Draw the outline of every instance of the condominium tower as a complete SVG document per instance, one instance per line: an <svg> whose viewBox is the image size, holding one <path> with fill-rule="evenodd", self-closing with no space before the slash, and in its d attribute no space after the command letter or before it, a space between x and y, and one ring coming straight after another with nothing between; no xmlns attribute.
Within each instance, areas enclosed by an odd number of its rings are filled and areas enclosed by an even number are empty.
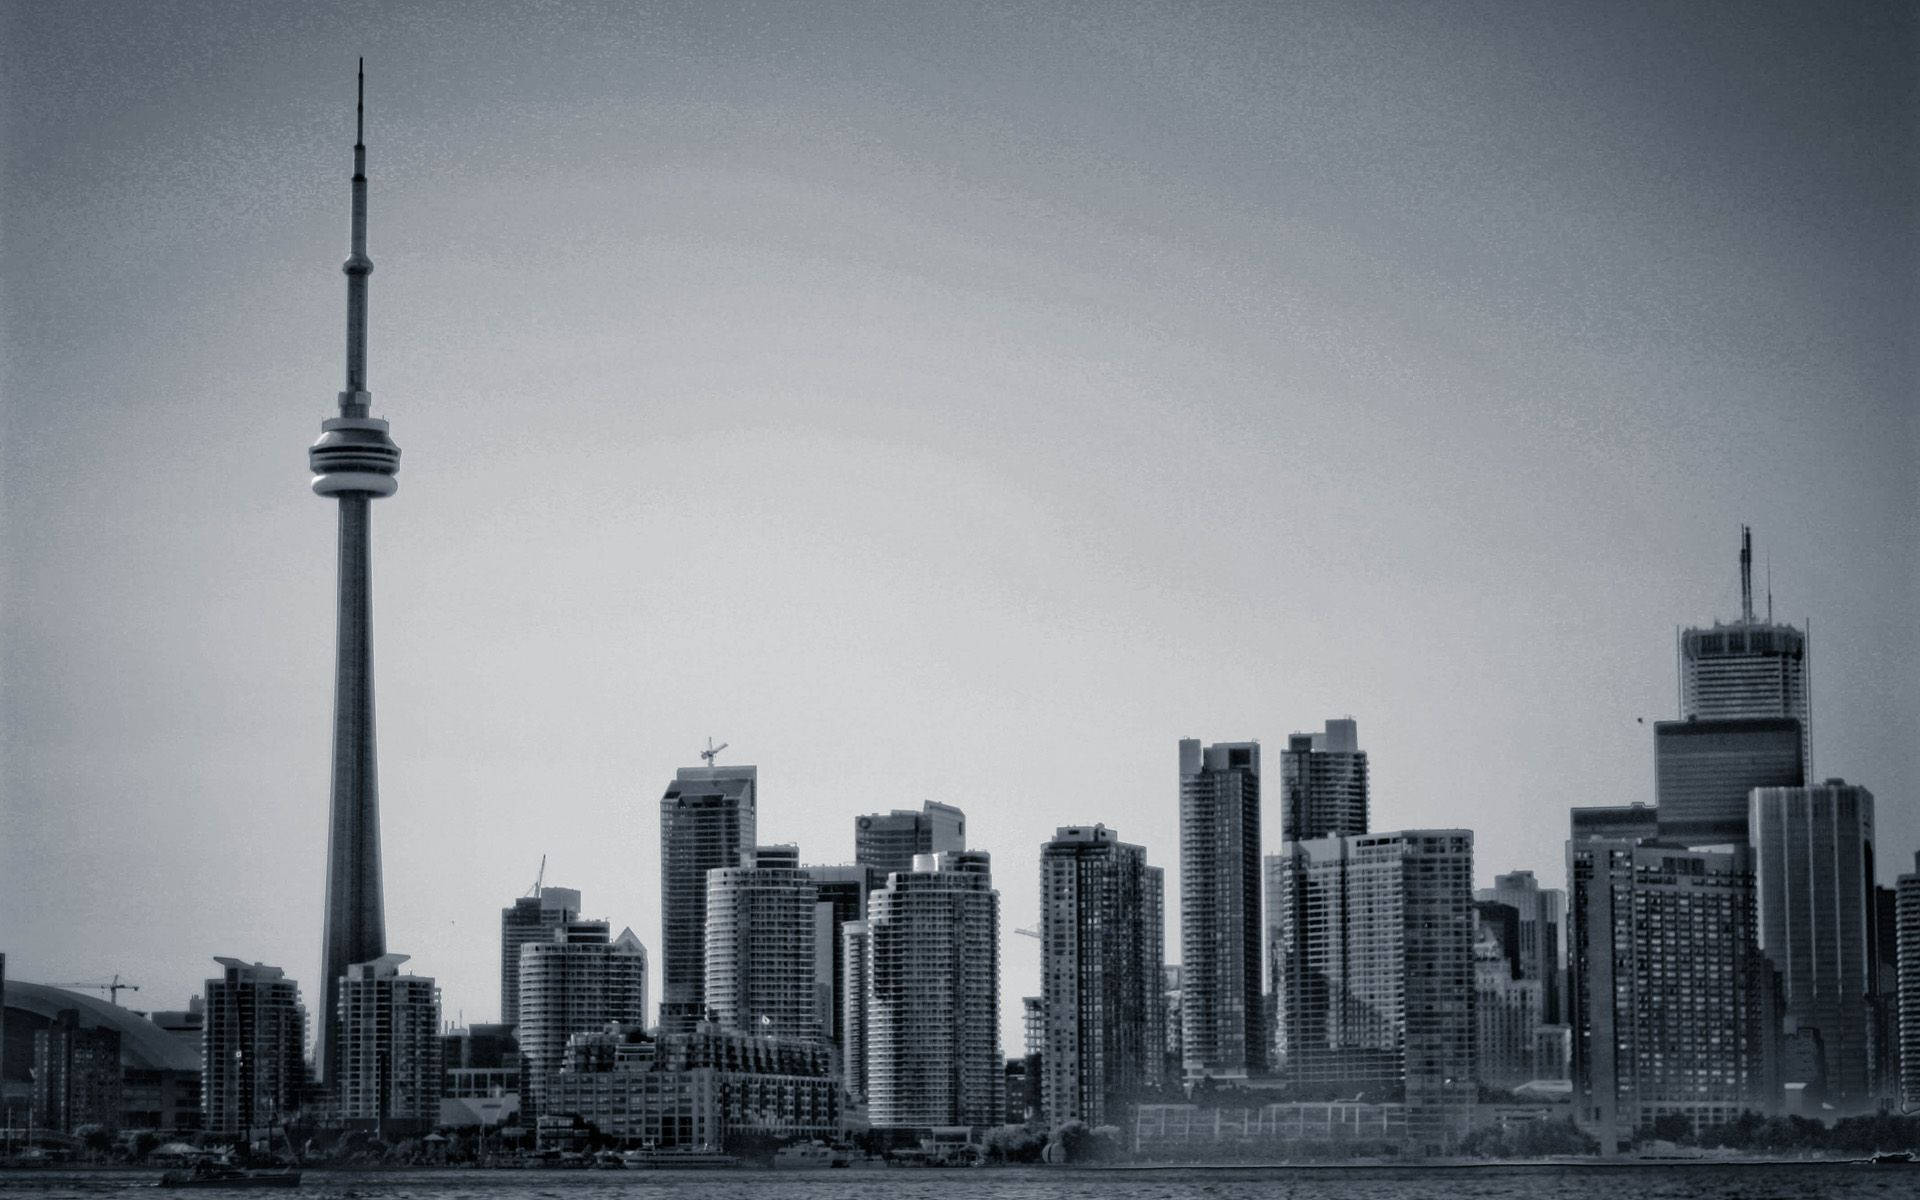
<svg viewBox="0 0 1920 1200"><path fill-rule="evenodd" d="M894 871L911 870L916 856L939 853L955 853L966 849L964 813L958 807L926 800L921 810L897 809L890 812L862 815L855 819L856 863L869 870L871 888L876 889L885 885L887 875Z"/></svg>
<svg viewBox="0 0 1920 1200"><path fill-rule="evenodd" d="M1181 923L1185 988L1183 992L1183 1067L1187 1076L1245 1077L1266 1067L1261 996L1260 748L1257 742L1203 744L1193 738L1179 742L1181 870Z"/></svg>
<svg viewBox="0 0 1920 1200"><path fill-rule="evenodd" d="M437 1122L442 1080L439 992L432 978L400 974L398 968L409 956L388 953L375 961L350 965L339 989L340 1021L337 1061L339 1071L334 1090L341 1118L405 1136L429 1133Z"/></svg>
<svg viewBox="0 0 1920 1200"><path fill-rule="evenodd" d="M1004 1100L999 1028L998 894L992 887L989 854L977 851L917 856L909 871L897 872L869 900L868 939L867 1101L869 1122L877 1129L1000 1124Z"/></svg>
<svg viewBox="0 0 1920 1200"><path fill-rule="evenodd" d="M1282 838L1288 841L1363 833L1368 829L1369 810L1367 754L1358 745L1356 721L1350 718L1326 720L1323 733L1294 733L1281 757Z"/></svg>
<svg viewBox="0 0 1920 1200"><path fill-rule="evenodd" d="M796 845L759 846L742 853L739 865L710 871L707 877L704 999L712 1020L724 1028L808 1041L825 1041L816 989L816 908L819 886L801 866Z"/></svg>
<svg viewBox="0 0 1920 1200"><path fill-rule="evenodd" d="M1741 615L1738 621L1686 629L1678 635L1680 717L1684 719L1716 720L1775 717L1798 720L1807 779L1812 779L1811 709L1807 634L1798 628L1773 622L1770 588L1765 619L1756 616L1752 583L1751 531L1743 525L1740 557Z"/></svg>
<svg viewBox="0 0 1920 1200"><path fill-rule="evenodd" d="M297 986L280 968L223 956L214 960L223 967L221 976L204 982L204 1068L202 1090L203 1125L210 1134L241 1135L281 1123L302 1105L307 1077L304 1053L306 1017Z"/></svg>
<svg viewBox="0 0 1920 1200"><path fill-rule="evenodd" d="M581 914L581 893L575 889L537 886L533 894L516 898L513 904L501 911L500 997L501 1023L510 1026L518 1023L519 952L522 945L534 941L551 941L555 933Z"/></svg>
<svg viewBox="0 0 1920 1200"><path fill-rule="evenodd" d="M610 1022L644 1027L648 987L646 951L630 928L612 939L607 921L575 919L555 933L553 941L527 943L521 947L518 1039L522 1066L521 1088L523 1107L536 1111L546 1075L560 1066L568 1039L575 1034L597 1032Z"/></svg>
<svg viewBox="0 0 1920 1200"><path fill-rule="evenodd" d="M1163 1069L1161 1003L1163 872L1147 865L1144 848L1119 841L1116 831L1097 825L1061 827L1041 851L1041 936L1044 1038L1041 1056L1043 1109L1051 1123L1077 1118L1093 1126L1121 1123L1131 1100L1160 1083Z"/></svg>
<svg viewBox="0 0 1920 1200"><path fill-rule="evenodd" d="M707 876L710 870L737 866L741 852L755 844L757 768L750 765L680 769L661 799L662 993L659 1025L666 1032L688 1032L705 1017L704 982Z"/></svg>

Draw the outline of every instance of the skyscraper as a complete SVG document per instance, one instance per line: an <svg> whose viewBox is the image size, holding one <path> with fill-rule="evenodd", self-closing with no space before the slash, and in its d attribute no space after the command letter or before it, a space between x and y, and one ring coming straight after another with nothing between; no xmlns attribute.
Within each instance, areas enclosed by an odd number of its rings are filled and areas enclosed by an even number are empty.
<svg viewBox="0 0 1920 1200"><path fill-rule="evenodd" d="M755 844L757 769L750 765L680 769L661 799L661 870L663 986L659 1025L666 1032L688 1032L706 1016L704 995L707 871L738 865L740 852Z"/></svg>
<svg viewBox="0 0 1920 1200"><path fill-rule="evenodd" d="M501 911L501 944L500 997L501 1023L510 1026L518 1023L519 956L521 946L532 941L551 941L555 933L581 913L581 893L574 889L538 886L535 894L516 898L513 904Z"/></svg>
<svg viewBox="0 0 1920 1200"><path fill-rule="evenodd" d="M1463 1129L1474 1101L1475 997L1475 911L1472 896L1473 834L1466 830L1438 828L1292 841L1267 859L1270 941L1277 964L1277 1044L1285 1077L1303 1088L1400 1094L1409 1106L1409 1129L1426 1144L1442 1145Z"/></svg>
<svg viewBox="0 0 1920 1200"><path fill-rule="evenodd" d="M815 923L819 886L801 866L796 845L759 846L742 853L739 865L709 871L707 881L704 995L706 1007L720 1027L805 1041L826 1041L816 990Z"/></svg>
<svg viewBox="0 0 1920 1200"><path fill-rule="evenodd" d="M596 1032L609 1023L644 1026L647 995L647 953L630 928L610 940L610 925L604 920L573 920L549 942L529 942L521 947L518 1039L521 1055L521 1091L523 1107L537 1112L546 1076L561 1065L568 1038L575 1034Z"/></svg>
<svg viewBox="0 0 1920 1200"><path fill-rule="evenodd" d="M869 898L869 970L867 1072L868 1117L875 1129L998 1124L1003 1106L1003 1071L999 1033L998 894L992 887L989 854L977 851L917 856L911 870L892 873L887 886Z"/></svg>
<svg viewBox="0 0 1920 1200"><path fill-rule="evenodd" d="M1116 831L1097 825L1062 827L1041 850L1041 951L1045 1040L1042 1052L1043 1108L1052 1123L1076 1118L1095 1126L1121 1122L1132 1099L1159 1081L1161 1070L1160 1024L1155 1015L1160 1003L1162 952L1157 891L1163 883L1147 865L1144 848L1118 841Z"/></svg>
<svg viewBox="0 0 1920 1200"><path fill-rule="evenodd" d="M1477 929L1474 951L1476 1009L1475 1075L1479 1082L1492 1087L1511 1088L1548 1076L1538 1069L1539 1030L1545 1022L1545 993L1541 980L1522 978L1519 940L1520 914L1511 906L1499 901L1476 901Z"/></svg>
<svg viewBox="0 0 1920 1200"><path fill-rule="evenodd" d="M222 976L206 980L202 1101L204 1129L214 1134L239 1135L277 1125L299 1109L307 1079L304 1059L305 1015L296 984L279 968L221 956Z"/></svg>
<svg viewBox="0 0 1920 1200"><path fill-rule="evenodd" d="M1760 718L1790 718L1800 722L1801 757L1809 780L1813 769L1807 634L1789 625L1773 623L1770 588L1765 621L1755 617L1752 578L1751 531L1743 525L1740 559L1742 614L1737 622L1685 629L1678 637L1680 712L1681 719L1718 720Z"/></svg>
<svg viewBox="0 0 1920 1200"><path fill-rule="evenodd" d="M1569 842L1568 983L1575 1117L1611 1154L1639 1129L1668 1114L1686 1117L1697 1130L1731 1120L1744 1110L1773 1111L1778 1080L1772 1039L1779 1017L1771 1005L1771 970L1758 948L1751 853L1743 846L1723 851L1688 850L1656 842L1593 838Z"/></svg>
<svg viewBox="0 0 1920 1200"><path fill-rule="evenodd" d="M1260 759L1258 742L1220 743L1204 747L1194 738L1179 741L1181 835L1184 1072L1189 1076L1244 1077L1266 1066L1261 997Z"/></svg>
<svg viewBox="0 0 1920 1200"><path fill-rule="evenodd" d="M76 1009L60 1010L47 1027L33 1031L31 1122L50 1132L71 1134L82 1125L95 1124L110 1129L119 1129L125 1104L121 1033L113 1028L84 1026Z"/></svg>
<svg viewBox="0 0 1920 1200"><path fill-rule="evenodd" d="M322 995L316 1039L316 1068L322 1083L332 1083L331 1038L336 1022L338 982L350 964L376 959L386 952L380 858L371 633L370 501L394 494L400 451L388 436L388 422L371 416L371 395L367 385L367 290L373 265L366 251L367 186L362 71L358 87L349 255L342 269L347 276L346 383L338 398L341 415L322 421L322 435L308 451L314 492L339 503L337 638L326 906L321 967Z"/></svg>
<svg viewBox="0 0 1920 1200"><path fill-rule="evenodd" d="M1296 733L1290 736L1281 760L1283 840L1297 840L1364 833L1368 828L1368 773L1366 752L1358 747L1356 721L1348 718L1326 720L1324 733Z"/></svg>
<svg viewBox="0 0 1920 1200"><path fill-rule="evenodd" d="M1694 847L1744 844L1747 840L1748 795L1756 787L1799 787L1804 781L1802 729L1791 717L1660 722L1655 724L1656 817L1661 840Z"/></svg>
<svg viewBox="0 0 1920 1200"><path fill-rule="evenodd" d="M849 988L845 970L841 931L847 924L865 919L869 877L866 868L853 864L807 866L804 870L817 886L813 945L815 956L815 985L824 1038L845 1051L845 1002Z"/></svg>
<svg viewBox="0 0 1920 1200"><path fill-rule="evenodd" d="M911 870L916 856L937 853L956 853L966 848L964 813L958 807L926 800L921 810L897 809L885 814L868 814L855 818L856 862L869 870L871 890L885 885L887 875L894 871Z"/></svg>
<svg viewBox="0 0 1920 1200"><path fill-rule="evenodd" d="M1825 1102L1838 1110L1872 1108L1872 994L1875 980L1873 939L1874 835L1873 795L1866 789L1834 779L1815 787L1758 788L1751 793L1749 829L1755 865L1760 947L1781 975L1785 1015L1792 1027L1815 1031L1824 1061Z"/></svg>
<svg viewBox="0 0 1920 1200"><path fill-rule="evenodd" d="M1476 900L1496 902L1511 907L1516 915L1516 978L1540 983L1542 990L1544 1023L1557 1023L1562 1020L1560 996L1561 930L1566 899L1562 890L1540 888L1532 870L1522 870L1496 876L1494 888L1476 891Z"/></svg>
<svg viewBox="0 0 1920 1200"><path fill-rule="evenodd" d="M853 1104L865 1106L867 1094L869 1001L871 993L870 927L865 920L846 922L841 928L840 951L845 988L841 998L842 1010L842 1037L844 1086Z"/></svg>
<svg viewBox="0 0 1920 1200"><path fill-rule="evenodd" d="M1897 966L1897 1024L1899 1043L1898 1059L1900 1076L1898 1101L1903 1111L1911 1111L1920 1106L1920 854L1916 854L1914 871L1899 876L1896 882Z"/></svg>
<svg viewBox="0 0 1920 1200"><path fill-rule="evenodd" d="M390 953L375 961L350 965L339 991L340 1022L335 1093L341 1118L402 1136L429 1133L437 1122L442 1078L439 993L433 978L399 974L399 967L409 956Z"/></svg>

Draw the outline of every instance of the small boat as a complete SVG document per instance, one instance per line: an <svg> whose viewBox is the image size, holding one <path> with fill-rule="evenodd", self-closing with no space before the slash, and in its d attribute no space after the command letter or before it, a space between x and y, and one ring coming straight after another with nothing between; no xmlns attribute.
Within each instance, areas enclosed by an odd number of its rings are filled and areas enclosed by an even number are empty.
<svg viewBox="0 0 1920 1200"><path fill-rule="evenodd" d="M1908 1151L1892 1151L1875 1154L1870 1161L1876 1165L1912 1165L1916 1160L1915 1153Z"/></svg>
<svg viewBox="0 0 1920 1200"><path fill-rule="evenodd" d="M300 1185L300 1171L293 1169L254 1170L241 1168L227 1163L202 1161L189 1170L167 1171L156 1186L168 1188L291 1188Z"/></svg>
<svg viewBox="0 0 1920 1200"><path fill-rule="evenodd" d="M822 1169L845 1166L849 1156L830 1147L818 1140L792 1144L778 1148L773 1157L773 1166L777 1169Z"/></svg>

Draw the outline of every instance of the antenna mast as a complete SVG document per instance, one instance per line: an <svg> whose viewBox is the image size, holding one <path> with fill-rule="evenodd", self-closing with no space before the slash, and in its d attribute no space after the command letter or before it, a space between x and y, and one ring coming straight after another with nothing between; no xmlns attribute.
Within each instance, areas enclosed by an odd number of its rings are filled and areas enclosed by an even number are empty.
<svg viewBox="0 0 1920 1200"><path fill-rule="evenodd" d="M1750 526L1742 525L1742 541L1740 555L1742 618L1743 623L1752 624L1754 620L1751 572L1752 562L1751 539Z"/></svg>

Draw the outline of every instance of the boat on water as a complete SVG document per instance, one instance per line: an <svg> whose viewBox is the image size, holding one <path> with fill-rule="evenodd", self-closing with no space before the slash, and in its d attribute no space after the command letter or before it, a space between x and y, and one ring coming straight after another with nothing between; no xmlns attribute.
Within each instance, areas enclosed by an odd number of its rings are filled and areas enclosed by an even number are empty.
<svg viewBox="0 0 1920 1200"><path fill-rule="evenodd" d="M837 1151L823 1142L816 1140L808 1142L795 1143L779 1148L773 1155L772 1164L775 1169L823 1169L847 1166L850 1157L845 1151Z"/></svg>
<svg viewBox="0 0 1920 1200"><path fill-rule="evenodd" d="M175 1170L164 1173L156 1185L165 1188L220 1188L224 1189L287 1188L298 1187L301 1178L299 1170L285 1168L264 1170L242 1168L226 1163L202 1161L189 1170Z"/></svg>
<svg viewBox="0 0 1920 1200"><path fill-rule="evenodd" d="M1870 1161L1876 1165L1912 1165L1916 1160L1915 1153L1908 1151L1892 1151L1875 1154Z"/></svg>
<svg viewBox="0 0 1920 1200"><path fill-rule="evenodd" d="M709 1147L670 1147L666 1148L645 1148L628 1151L622 1156L625 1166L631 1169L716 1169L738 1167L741 1160L720 1150Z"/></svg>

